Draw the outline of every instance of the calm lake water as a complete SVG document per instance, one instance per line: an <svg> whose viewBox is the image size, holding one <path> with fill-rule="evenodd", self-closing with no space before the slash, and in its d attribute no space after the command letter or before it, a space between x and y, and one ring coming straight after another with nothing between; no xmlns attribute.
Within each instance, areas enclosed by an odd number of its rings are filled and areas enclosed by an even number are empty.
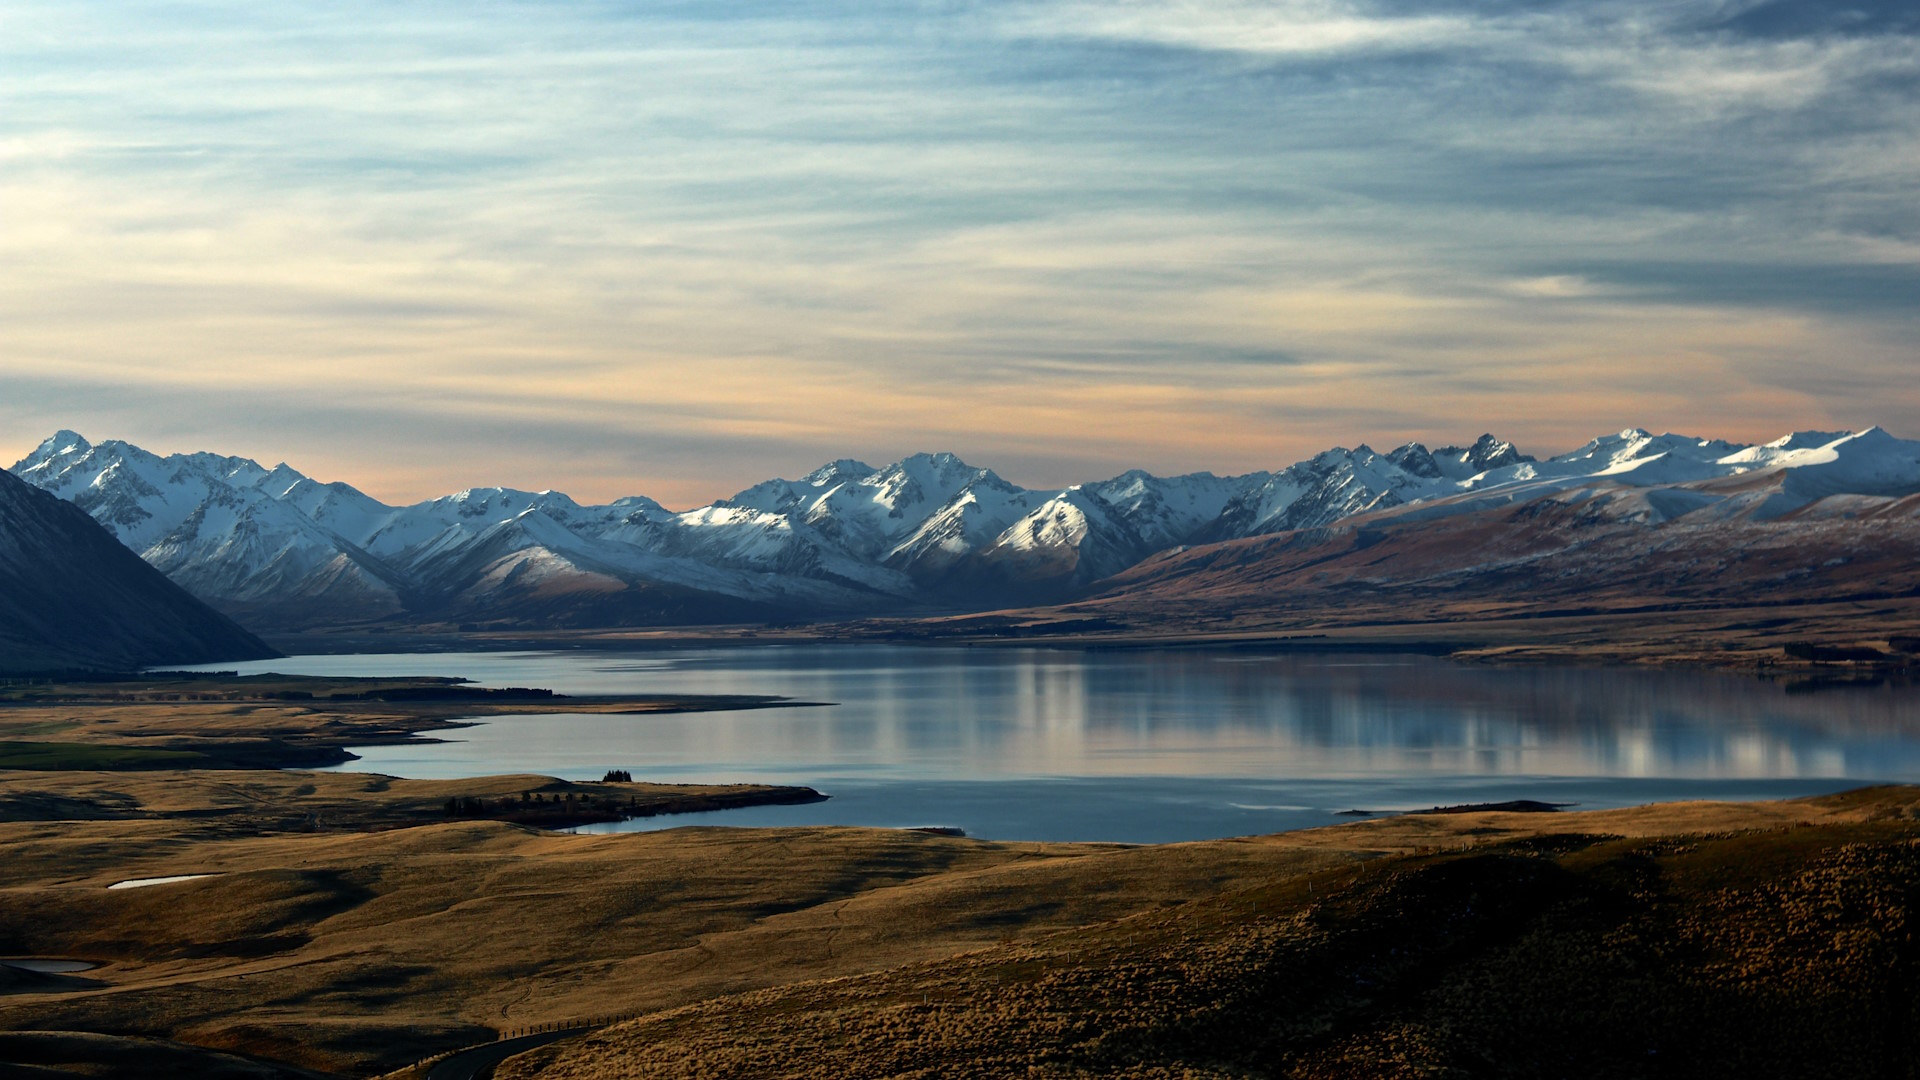
<svg viewBox="0 0 1920 1080"><path fill-rule="evenodd" d="M307 656L239 665L240 670L326 675L450 675L488 686L539 686L565 693L770 694L826 704L673 715L496 716L423 745L360 748L347 769L429 779L528 771L585 780L625 767L638 779L685 782L749 781L808 784L834 797L826 803L629 822L615 828L654 829L687 824L953 826L985 838L1157 842L1269 832L1344 821L1343 810L1389 811L1526 797L1598 808L1677 798L1766 798L1832 791L1876 781L1920 781L1920 689L1907 685L1804 691L1743 675L1616 668L1499 668L1408 656L1277 655L1235 650L1103 651L865 645L805 645L622 652L548 652Z"/></svg>

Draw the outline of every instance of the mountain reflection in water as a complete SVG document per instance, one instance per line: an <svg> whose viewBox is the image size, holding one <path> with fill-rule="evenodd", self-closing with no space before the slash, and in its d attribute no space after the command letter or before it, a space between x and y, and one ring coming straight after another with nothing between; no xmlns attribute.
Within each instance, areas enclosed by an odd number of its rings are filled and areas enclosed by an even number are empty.
<svg viewBox="0 0 1920 1080"><path fill-rule="evenodd" d="M836 794L830 804L722 813L715 823L957 824L980 836L1064 839L1181 839L1319 825L1338 809L1390 809L1523 797L1606 805L1685 797L1763 797L1829 791L1868 782L1920 780L1920 689L1910 685L1840 687L1809 694L1746 674L1611 667L1500 667L1413 656L1276 654L1242 650L1088 650L850 645L797 645L623 652L554 652L307 656L243 665L243 670L346 675L462 675L485 685L539 685L564 693L773 694L827 705L652 716L566 715L500 717L445 735L449 743L365 748L348 768L422 778L530 771L588 779L619 766L646 780L804 782ZM656 829L686 822L659 818L629 825Z"/></svg>

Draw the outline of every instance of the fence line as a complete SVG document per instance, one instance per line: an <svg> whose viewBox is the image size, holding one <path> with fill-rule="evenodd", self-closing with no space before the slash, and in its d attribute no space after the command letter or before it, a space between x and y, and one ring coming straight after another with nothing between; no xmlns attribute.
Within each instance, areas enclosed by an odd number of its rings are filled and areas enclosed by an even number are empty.
<svg viewBox="0 0 1920 1080"><path fill-rule="evenodd" d="M497 1033L496 1042L504 1040L557 1031L605 1027L639 1018L644 1012L633 1012L556 1021L516 1028L503 1029Z"/></svg>

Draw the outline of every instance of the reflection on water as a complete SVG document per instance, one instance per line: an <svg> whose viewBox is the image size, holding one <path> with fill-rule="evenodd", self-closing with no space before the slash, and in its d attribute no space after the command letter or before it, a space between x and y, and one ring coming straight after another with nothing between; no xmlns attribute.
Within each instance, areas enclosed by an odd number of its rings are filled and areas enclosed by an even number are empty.
<svg viewBox="0 0 1920 1080"><path fill-rule="evenodd" d="M1235 651L1093 651L857 645L695 649L640 653L501 653L304 657L245 665L245 669L324 674L447 674L496 686L537 684L565 693L754 693L832 704L661 716L568 715L493 718L434 746L366 748L352 768L430 777L530 771L590 779L619 766L649 778L693 781L751 779L815 784L836 793L836 809L780 808L778 820L827 820L870 798L902 813L909 787L919 820L866 823L938 823L940 806L1039 800L1026 818L1001 814L1020 836L1058 835L1059 827L1018 824L1060 818L1063 798L1094 804L1122 790L1134 801L1152 786L1177 818L1191 794L1247 832L1304 814L1324 815L1329 801L1376 808L1479 799L1482 793L1575 791L1586 803L1734 794L1748 797L1835 789L1870 780L1920 780L1920 693L1912 687L1843 688L1807 695L1742 675L1616 668L1488 667L1431 658L1275 655ZM919 805L935 786L952 794L947 803ZM1222 836L1224 817L1190 834Z"/></svg>

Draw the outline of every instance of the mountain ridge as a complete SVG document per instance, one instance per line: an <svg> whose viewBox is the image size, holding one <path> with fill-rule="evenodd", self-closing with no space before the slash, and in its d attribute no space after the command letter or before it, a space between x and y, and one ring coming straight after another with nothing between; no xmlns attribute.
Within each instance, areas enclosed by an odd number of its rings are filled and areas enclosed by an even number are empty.
<svg viewBox="0 0 1920 1080"><path fill-rule="evenodd" d="M919 453L880 467L843 457L793 480L769 479L702 507L675 512L642 495L588 507L557 491L476 488L402 507L388 506L345 483L320 483L292 468L205 452L161 457L119 440L96 443L62 429L12 468L22 479L80 505L152 564L220 609L269 629L394 622L507 627L533 617L566 626L813 620L1052 603L1074 598L1166 551L1377 519L1411 523L1619 487L1608 512L1623 523L1654 528L1672 520L1775 522L1848 504L1856 517L1920 492L1920 446L1871 427L1859 433L1810 431L1751 445L1629 428L1542 461L1487 433L1468 446L1336 447L1279 470L1223 477L1203 472L1163 478L1140 470L1059 489L1023 489L950 453Z"/></svg>

